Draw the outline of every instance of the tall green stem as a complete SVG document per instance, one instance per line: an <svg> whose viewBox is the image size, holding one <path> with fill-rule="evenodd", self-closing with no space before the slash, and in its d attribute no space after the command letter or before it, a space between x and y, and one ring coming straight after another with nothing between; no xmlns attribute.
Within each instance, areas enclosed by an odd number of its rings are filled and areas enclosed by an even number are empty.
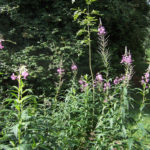
<svg viewBox="0 0 150 150"><path fill-rule="evenodd" d="M19 121L18 132L18 143L21 144L21 128L20 130L22 122L21 116L22 112L22 106L23 108L22 103L22 101L20 104L20 102L22 98L22 91L21 78L20 80L21 76L18 80L18 97L19 111L18 117ZM19 147L19 149L20 149L20 148Z"/></svg>
<svg viewBox="0 0 150 150"><path fill-rule="evenodd" d="M90 30L90 26L88 22L88 40L89 54L89 67L92 79L92 83L93 95L93 103L95 101L95 97L94 92L95 94L94 83L94 78L92 69L92 65L91 56L92 58L91 53L91 39ZM87 15L90 16L89 11L89 4L88 6L88 11Z"/></svg>
<svg viewBox="0 0 150 150"><path fill-rule="evenodd" d="M55 100L55 105L57 102L57 98L62 84L62 83L61 79L62 81L61 76L60 74L59 79L59 84L56 91Z"/></svg>

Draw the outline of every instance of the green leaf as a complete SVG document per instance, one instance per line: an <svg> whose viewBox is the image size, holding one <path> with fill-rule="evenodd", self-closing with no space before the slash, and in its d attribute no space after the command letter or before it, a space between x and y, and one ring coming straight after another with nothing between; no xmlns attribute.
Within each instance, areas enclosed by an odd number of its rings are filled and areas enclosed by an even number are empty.
<svg viewBox="0 0 150 150"><path fill-rule="evenodd" d="M16 125L12 127L12 131L17 139L18 135L18 130L19 124L16 124Z"/></svg>
<svg viewBox="0 0 150 150"><path fill-rule="evenodd" d="M145 129L143 124L142 123L138 123L138 128L142 131L142 135L145 136L147 132Z"/></svg>
<svg viewBox="0 0 150 150"><path fill-rule="evenodd" d="M113 126L113 118L112 118L108 121L110 121L110 128L114 127Z"/></svg>
<svg viewBox="0 0 150 150"><path fill-rule="evenodd" d="M23 111L21 116L22 120L27 120L31 117L28 115L28 111L27 110L23 110Z"/></svg>
<svg viewBox="0 0 150 150"><path fill-rule="evenodd" d="M127 93L127 88L125 86L123 89L123 93L126 97Z"/></svg>
<svg viewBox="0 0 150 150"><path fill-rule="evenodd" d="M11 150L11 148L10 147L6 145L0 144L0 149L5 150Z"/></svg>
<svg viewBox="0 0 150 150"><path fill-rule="evenodd" d="M125 138L127 133L126 132L125 126L122 126L123 135Z"/></svg>
<svg viewBox="0 0 150 150"><path fill-rule="evenodd" d="M96 27L95 29L91 29L91 32L98 32L98 29Z"/></svg>
<svg viewBox="0 0 150 150"><path fill-rule="evenodd" d="M28 100L34 97L31 95L26 95L28 96L24 96L20 101L20 103L21 103L26 100Z"/></svg>
<svg viewBox="0 0 150 150"><path fill-rule="evenodd" d="M78 11L75 11L73 16L75 21L78 19L78 18L82 13L80 9L76 10Z"/></svg>
<svg viewBox="0 0 150 150"><path fill-rule="evenodd" d="M84 30L86 29L82 29L77 32L77 36L79 36L88 31Z"/></svg>
<svg viewBox="0 0 150 150"><path fill-rule="evenodd" d="M22 144L18 146L19 150L28 150L32 149L31 144Z"/></svg>
<svg viewBox="0 0 150 150"><path fill-rule="evenodd" d="M22 94L26 94L24 93L28 92L32 93L32 90L31 89L27 89L25 90L24 90Z"/></svg>
<svg viewBox="0 0 150 150"><path fill-rule="evenodd" d="M99 11L93 10L92 10L91 14L98 15L100 15Z"/></svg>
<svg viewBox="0 0 150 150"><path fill-rule="evenodd" d="M6 101L4 102L9 102L10 103L14 101L14 99L8 98L4 100Z"/></svg>
<svg viewBox="0 0 150 150"><path fill-rule="evenodd" d="M134 141L131 137L130 140L129 138L127 142L128 144L129 150L132 150L132 147L134 143Z"/></svg>

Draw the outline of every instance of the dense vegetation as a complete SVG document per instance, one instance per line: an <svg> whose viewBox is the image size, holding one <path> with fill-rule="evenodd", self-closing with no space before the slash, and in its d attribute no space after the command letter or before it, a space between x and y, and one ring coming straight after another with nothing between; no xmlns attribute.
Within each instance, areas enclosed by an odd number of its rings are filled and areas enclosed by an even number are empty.
<svg viewBox="0 0 150 150"><path fill-rule="evenodd" d="M147 65L144 65L145 55L149 53L149 6L146 0L81 0L74 0L70 1L62 0L25 0L27 1L19 0L0 0L0 64L1 87L0 118L2 122L0 125L0 149L4 150L15 149L19 150L40 149L87 149L118 150L123 149L136 150L143 149L147 150L150 148L149 141L149 128L143 124L145 117L145 111L148 107L149 99L149 76L150 68L146 69ZM131 79L135 80L140 88L135 88L133 82L131 85ZM137 100L134 93L140 98ZM137 76L137 73L144 76ZM135 114L131 111L138 112Z"/></svg>

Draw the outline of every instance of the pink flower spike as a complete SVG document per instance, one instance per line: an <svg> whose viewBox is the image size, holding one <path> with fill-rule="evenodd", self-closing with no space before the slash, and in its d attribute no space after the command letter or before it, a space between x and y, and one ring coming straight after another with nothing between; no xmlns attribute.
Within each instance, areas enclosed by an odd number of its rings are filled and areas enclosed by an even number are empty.
<svg viewBox="0 0 150 150"><path fill-rule="evenodd" d="M116 85L119 84L120 80L117 76L114 81L115 86Z"/></svg>
<svg viewBox="0 0 150 150"><path fill-rule="evenodd" d="M17 78L17 76L15 76L14 72L11 76L11 77L12 80L16 80Z"/></svg>
<svg viewBox="0 0 150 150"><path fill-rule="evenodd" d="M28 75L29 75L28 72L24 71L22 74L22 75L24 78L25 80Z"/></svg>
<svg viewBox="0 0 150 150"><path fill-rule="evenodd" d="M74 72L75 71L77 70L77 66L74 64L72 64L71 68Z"/></svg>
<svg viewBox="0 0 150 150"><path fill-rule="evenodd" d="M144 84L146 84L144 80L142 78L141 82L142 86Z"/></svg>
<svg viewBox="0 0 150 150"><path fill-rule="evenodd" d="M96 80L100 82L104 81L103 80L102 75L98 73L96 76Z"/></svg>
<svg viewBox="0 0 150 150"><path fill-rule="evenodd" d="M106 89L110 89L111 87L110 83L108 82L106 83L104 83L104 92Z"/></svg>
<svg viewBox="0 0 150 150"><path fill-rule="evenodd" d="M106 29L102 26L98 28L98 33L101 37L101 35L105 35L106 34L105 30Z"/></svg>
<svg viewBox="0 0 150 150"><path fill-rule="evenodd" d="M57 71L59 75L63 75L62 74L64 71L64 69L60 68L58 68Z"/></svg>
<svg viewBox="0 0 150 150"><path fill-rule="evenodd" d="M0 40L0 49L3 49L4 47L1 42Z"/></svg>
<svg viewBox="0 0 150 150"><path fill-rule="evenodd" d="M122 59L120 63L122 63L130 65L132 62L131 56L129 52L128 54L124 54L122 57Z"/></svg>
<svg viewBox="0 0 150 150"><path fill-rule="evenodd" d="M85 81L79 80L79 84L81 84L81 85L85 83L83 82Z"/></svg>
<svg viewBox="0 0 150 150"><path fill-rule="evenodd" d="M145 74L145 78L149 78L149 72L146 72Z"/></svg>
<svg viewBox="0 0 150 150"><path fill-rule="evenodd" d="M83 86L85 89L88 85L88 83L85 83Z"/></svg>

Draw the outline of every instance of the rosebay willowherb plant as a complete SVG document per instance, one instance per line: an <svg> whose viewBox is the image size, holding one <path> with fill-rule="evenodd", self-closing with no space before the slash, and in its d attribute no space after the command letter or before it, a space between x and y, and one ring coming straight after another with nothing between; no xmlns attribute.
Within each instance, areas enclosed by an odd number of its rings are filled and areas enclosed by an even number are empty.
<svg viewBox="0 0 150 150"><path fill-rule="evenodd" d="M142 89L138 89L140 94L142 95L142 102L140 106L139 120L141 120L143 116L142 113L143 115L143 111L146 105L147 103L148 105L149 98L148 100L147 96L149 93L150 84L149 86L150 78L149 80L150 76L150 66L149 66L146 72L142 77L141 81Z"/></svg>
<svg viewBox="0 0 150 150"><path fill-rule="evenodd" d="M18 75L12 74L11 77L12 80L17 80L18 84L18 86L13 86L13 90L11 90L11 98L4 99L6 100L4 101L5 107L5 111L4 115L8 115L7 116L6 120L4 120L5 124L5 126L2 130L2 136L1 140L5 143L5 142L10 144L9 145L5 145L0 142L0 148L5 149L15 149L17 150L28 149L26 148L31 149L32 146L30 142L31 142L31 139L28 137L31 135L27 135L28 126L30 126L30 124L29 120L33 114L35 109L34 108L36 107L28 107L29 105L33 103L35 106L36 102L35 96L31 95L26 94L32 90L28 89L23 90L24 86L23 79L26 80L28 75L28 69L27 71L26 66L23 65L21 66L20 66L18 71Z"/></svg>
<svg viewBox="0 0 150 150"><path fill-rule="evenodd" d="M118 77L115 78L112 84L109 84L112 80L110 76L109 75L110 70L109 59L110 55L107 48L107 38L105 38L106 33L105 29L102 25L101 20L98 31L98 32L100 48L100 54L102 58L105 69L106 70L102 72L105 74L104 79L100 73L97 74L96 79L97 86L96 86L99 92L101 92L100 97L101 102L102 100L102 105L100 108L99 114L99 118L94 132L95 134L95 139L93 143L94 145L94 149L119 149L123 149L128 147L126 142L127 138L127 127L126 118L128 114L130 100L130 96L128 94L128 90L129 82L131 79L133 72L132 61L130 53L125 48L125 53L121 61L121 64L123 64L125 68L125 73L120 78Z"/></svg>
<svg viewBox="0 0 150 150"><path fill-rule="evenodd" d="M35 96L27 94L32 91L29 89L24 90L26 81L28 78L29 74L26 66L20 66L19 70L11 75L11 78L15 83L17 80L18 86L14 86L7 98L1 102L0 108L0 118L3 122L0 126L0 149L5 150L31 150L29 149L42 150L58 149L67 150L83 150L87 149L96 150L133 150L148 149L147 145L136 138L135 133L140 129L148 137L148 131L144 129L141 124L144 114L144 109L149 100L148 98L149 88L150 69L148 69L141 79L142 89L138 89L142 97L142 101L140 105L140 112L132 128L130 128L129 117L129 111L132 99L130 95L130 80L132 79L133 71L133 61L130 53L125 47L125 52L120 62L124 68L124 73L115 77L112 75L110 67L110 55L107 46L108 40L105 27L102 24L101 19L98 29L99 45L99 50L103 65L104 70L98 71L94 78L91 60L91 33L95 29L92 29L95 23L96 19L90 15L97 13L94 11L90 11L89 7L95 0L85 0L89 8L82 11L79 9L74 13L75 21L81 14L84 19L78 22L84 27L77 33L87 33L83 42L89 46L89 65L91 73L91 76L87 75L82 75L78 80L77 73L80 68L73 61L70 67L72 78L68 84L66 90L62 91L62 85L66 84L65 75L67 71L62 64L62 60L61 60L57 69L57 77L58 81L55 92L49 98L45 98L37 104L36 101ZM3 47L0 41L0 49Z"/></svg>

